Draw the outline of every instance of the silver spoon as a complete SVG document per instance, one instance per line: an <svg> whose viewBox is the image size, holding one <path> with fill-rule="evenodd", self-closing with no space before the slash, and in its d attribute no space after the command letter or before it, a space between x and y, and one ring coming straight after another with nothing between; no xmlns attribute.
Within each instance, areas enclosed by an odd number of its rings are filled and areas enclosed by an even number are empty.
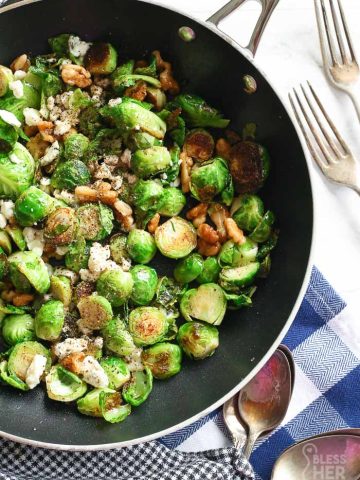
<svg viewBox="0 0 360 480"><path fill-rule="evenodd" d="M277 350L267 363L253 379L240 391L238 401L238 407L240 416L243 422L248 428L248 436L244 451L244 455L249 458L255 443L261 434L268 432L276 428L284 418L291 398L292 388L292 377L290 365L286 355L281 350Z"/></svg>
<svg viewBox="0 0 360 480"><path fill-rule="evenodd" d="M301 479L312 480L320 479L353 480L357 480L360 475L360 436L335 434L331 435L325 434L325 436L313 437L300 442L286 450L279 458L274 466L271 478L273 480L297 480Z"/></svg>
<svg viewBox="0 0 360 480"><path fill-rule="evenodd" d="M237 450L242 450L246 442L247 437L247 433L244 427L241 422L238 412L238 405L237 407L238 399L238 393L228 400L223 406L223 415L224 421L231 435L234 446Z"/></svg>

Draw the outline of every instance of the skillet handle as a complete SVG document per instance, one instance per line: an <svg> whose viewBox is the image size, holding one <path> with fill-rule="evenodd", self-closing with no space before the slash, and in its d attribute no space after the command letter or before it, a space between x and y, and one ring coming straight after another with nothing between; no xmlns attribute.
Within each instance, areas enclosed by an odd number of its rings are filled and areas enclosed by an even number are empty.
<svg viewBox="0 0 360 480"><path fill-rule="evenodd" d="M262 5L262 10L253 32L250 40L248 45L244 48L251 52L252 55L255 56L259 44L268 22L271 16L279 1L280 0L256 0ZM227 4L214 14L210 17L209 17L207 21L213 24L217 27L221 21L230 15L234 11L245 3L248 0L230 0Z"/></svg>

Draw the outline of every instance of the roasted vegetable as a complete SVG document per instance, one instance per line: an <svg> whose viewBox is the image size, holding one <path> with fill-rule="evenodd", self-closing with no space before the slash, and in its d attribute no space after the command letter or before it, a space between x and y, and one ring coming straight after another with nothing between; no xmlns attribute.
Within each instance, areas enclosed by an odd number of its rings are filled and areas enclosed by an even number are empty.
<svg viewBox="0 0 360 480"><path fill-rule="evenodd" d="M182 297L180 305L181 312L186 321L190 321L194 319L203 321L210 324L217 325L221 324L226 312L227 303L225 295L222 289L219 285L212 283L208 283L199 286L197 289L188 290Z"/></svg>
<svg viewBox="0 0 360 480"><path fill-rule="evenodd" d="M85 55L84 60L84 64L87 70L92 74L104 74L102 75L111 74L115 70L117 63L117 53L114 47L109 43L97 42L90 46Z"/></svg>
<svg viewBox="0 0 360 480"><path fill-rule="evenodd" d="M64 306L62 302L58 300L51 300L41 306L35 317L35 332L37 337L41 339L49 341L53 341L57 340L60 336L64 324L65 316Z"/></svg>
<svg viewBox="0 0 360 480"><path fill-rule="evenodd" d="M22 193L22 195L15 201L15 209L14 211L16 219L21 226L31 226L45 219L55 207L53 198L38 188L33 186Z"/></svg>
<svg viewBox="0 0 360 480"><path fill-rule="evenodd" d="M202 127L225 128L230 124L230 120L224 119L221 113L217 110L209 105L202 99L195 95L183 94L176 97L175 102L182 110L182 114L186 122L193 127Z"/></svg>
<svg viewBox="0 0 360 480"><path fill-rule="evenodd" d="M108 270L102 273L97 281L96 287L99 294L104 296L109 301L113 307L119 307L125 303L132 293L134 283L132 275L128 272L125 272L120 269Z"/></svg>
<svg viewBox="0 0 360 480"><path fill-rule="evenodd" d="M11 152L7 156L0 155L0 198L5 198L14 200L18 197L30 187L33 181L35 169L35 162L29 151L22 145L17 142Z"/></svg>
<svg viewBox="0 0 360 480"><path fill-rule="evenodd" d="M190 322L182 325L179 330L177 337L178 342L186 355L195 360L202 360L214 354L219 345L219 333L216 327L196 322Z"/></svg>
<svg viewBox="0 0 360 480"><path fill-rule="evenodd" d="M137 229L133 229L129 234L127 241L127 250L131 258L138 263L145 264L149 263L155 255L157 250L155 241L152 235L144 230Z"/></svg>
<svg viewBox="0 0 360 480"><path fill-rule="evenodd" d="M135 265L130 271L133 281L133 287L131 295L131 299L134 304L143 306L149 304L153 299L155 295L158 281L158 277L156 271L152 268L145 265Z"/></svg>
<svg viewBox="0 0 360 480"><path fill-rule="evenodd" d="M155 239L157 247L164 256L175 259L182 258L186 256L195 249L197 242L196 232L193 226L188 222L180 217L174 217L158 227L155 233Z"/></svg>
<svg viewBox="0 0 360 480"><path fill-rule="evenodd" d="M165 343L159 343L143 351L142 356L142 360L145 366L147 366L151 371L154 377L162 380L170 378L180 372L181 368L182 353L179 346L171 343L163 342Z"/></svg>

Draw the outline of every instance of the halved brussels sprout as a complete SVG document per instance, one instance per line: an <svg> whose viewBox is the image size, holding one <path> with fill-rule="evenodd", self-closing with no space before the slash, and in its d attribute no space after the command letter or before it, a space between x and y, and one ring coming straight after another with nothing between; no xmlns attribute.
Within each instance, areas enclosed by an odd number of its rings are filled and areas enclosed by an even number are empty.
<svg viewBox="0 0 360 480"><path fill-rule="evenodd" d="M150 148L154 146L161 146L161 141L157 139L151 135L145 132L130 132L126 137L125 141L128 148L133 151Z"/></svg>
<svg viewBox="0 0 360 480"><path fill-rule="evenodd" d="M96 42L90 46L84 58L84 64L86 68L91 74L95 74L106 75L111 74L115 70L117 63L117 52L113 46L109 43L100 42Z"/></svg>
<svg viewBox="0 0 360 480"><path fill-rule="evenodd" d="M50 399L62 402L70 402L78 399L86 393L87 389L87 384L76 375L60 365L56 365L51 368L49 373L46 377L46 381L47 393Z"/></svg>
<svg viewBox="0 0 360 480"><path fill-rule="evenodd" d="M163 216L169 217L173 217L179 215L181 211L182 211L186 204L186 197L180 189L173 187L169 187L164 189L160 204L160 207L158 213Z"/></svg>
<svg viewBox="0 0 360 480"><path fill-rule="evenodd" d="M6 255L10 255L12 252L12 246L9 234L5 231L4 230L0 230L0 248L2 248Z"/></svg>
<svg viewBox="0 0 360 480"><path fill-rule="evenodd" d="M0 363L0 379L7 384L11 386L20 390L25 391L29 390L29 386L23 381L20 379L13 373L10 374L8 371L8 362L5 360Z"/></svg>
<svg viewBox="0 0 360 480"><path fill-rule="evenodd" d="M218 279L221 268L219 265L218 260L214 257L207 257L203 264L203 268L202 271L196 279L196 280L199 284L216 283Z"/></svg>
<svg viewBox="0 0 360 480"><path fill-rule="evenodd" d="M23 251L26 250L26 242L21 228L16 225L12 225L8 224L5 229L19 250Z"/></svg>
<svg viewBox="0 0 360 480"><path fill-rule="evenodd" d="M47 349L41 344L35 341L26 341L17 344L13 347L8 360L8 371L10 375L15 374L20 380L25 381L28 369L33 360L35 355L41 355L47 358L46 371L50 368L51 363L50 354L49 350Z"/></svg>
<svg viewBox="0 0 360 480"><path fill-rule="evenodd" d="M116 317L110 320L104 329L102 329L102 333L104 340L105 345L108 350L112 352L121 356L126 356L131 354L136 348L132 336L126 328L124 322Z"/></svg>
<svg viewBox="0 0 360 480"><path fill-rule="evenodd" d="M69 278L64 276L58 276L52 275L50 279L51 286L50 287L51 294L54 299L58 300L63 303L64 307L69 307L71 303L72 297L72 291L71 282Z"/></svg>
<svg viewBox="0 0 360 480"><path fill-rule="evenodd" d="M158 212L161 203L163 192L163 186L155 180L138 180L132 188L131 201L135 208L137 220L140 219L144 225L152 218L154 214Z"/></svg>
<svg viewBox="0 0 360 480"><path fill-rule="evenodd" d="M118 392L113 393L104 391L100 393L99 401L102 414L105 420L111 423L119 423L125 420L127 416L131 414L131 406L128 404L124 404L120 393Z"/></svg>
<svg viewBox="0 0 360 480"><path fill-rule="evenodd" d="M260 222L264 214L264 205L261 199L257 196L248 194L249 195L243 195L234 200L232 208L232 216L235 221L240 228L247 232L252 232Z"/></svg>
<svg viewBox="0 0 360 480"><path fill-rule="evenodd" d="M35 328L36 336L41 339L49 341L53 341L57 340L60 336L64 324L65 318L64 306L62 302L58 300L50 300L41 306L41 307L36 314L35 319Z"/></svg>
<svg viewBox="0 0 360 480"><path fill-rule="evenodd" d="M144 402L148 397L152 391L153 383L153 376L150 369L146 367L141 371L136 371L132 373L131 379L128 383L124 385L122 393L124 400L131 405L138 406Z"/></svg>
<svg viewBox="0 0 360 480"><path fill-rule="evenodd" d="M174 270L174 277L176 281L183 284L192 282L200 275L203 269L204 262L202 256L197 253L193 253L178 262Z"/></svg>
<svg viewBox="0 0 360 480"><path fill-rule="evenodd" d="M142 346L151 345L161 341L165 336L168 330L168 322L165 313L161 310L155 307L139 307L130 312L128 325L129 331L132 336L136 346Z"/></svg>
<svg viewBox="0 0 360 480"><path fill-rule="evenodd" d="M101 367L103 368L109 380L109 388L111 389L118 390L126 383L130 380L131 374L128 366L125 361L120 358L116 357L106 357L108 358L103 358L100 362Z"/></svg>
<svg viewBox="0 0 360 480"><path fill-rule="evenodd" d="M247 237L246 240L243 244L236 244L230 240L223 245L218 258L219 264L222 267L226 266L237 267L246 265L255 261L257 257L258 249L257 244Z"/></svg>
<svg viewBox="0 0 360 480"><path fill-rule="evenodd" d="M179 346L171 343L163 342L164 343L159 343L143 351L142 356L142 360L145 366L147 366L151 371L154 377L158 379L166 379L171 377L180 372L181 368L182 353Z"/></svg>
<svg viewBox="0 0 360 480"><path fill-rule="evenodd" d="M259 261L260 261L264 260L271 252L276 246L278 241L279 236L279 232L275 230L271 232L271 234L267 241L260 246L258 250L257 258L255 258Z"/></svg>
<svg viewBox="0 0 360 480"><path fill-rule="evenodd" d="M222 158L218 157L204 163L196 165L192 168L191 175L190 188L191 192L195 198L203 202L209 202L216 196L222 192L228 187L231 180L231 176L226 163Z"/></svg>
<svg viewBox="0 0 360 480"><path fill-rule="evenodd" d="M11 304L9 304L5 305L2 299L0 299L0 319L4 318L6 314L7 315L22 315L26 313L26 311L22 308L17 307Z"/></svg>
<svg viewBox="0 0 360 480"><path fill-rule="evenodd" d="M217 328L213 326L196 322L190 322L182 325L179 329L177 340L179 344L187 356L195 360L202 360L214 354L219 344L219 333Z"/></svg>
<svg viewBox="0 0 360 480"><path fill-rule="evenodd" d="M74 209L67 207L58 208L52 213L48 217L45 225L44 234L48 242L53 245L63 245L72 243L76 236L79 225L77 217Z"/></svg>
<svg viewBox="0 0 360 480"><path fill-rule="evenodd" d="M136 229L130 230L127 240L127 249L130 256L134 261L138 263L145 264L149 263L154 257L157 250L155 241L152 235L148 232L144 230Z"/></svg>
<svg viewBox="0 0 360 480"><path fill-rule="evenodd" d="M214 149L215 145L213 137L210 133L203 129L196 129L189 132L186 138L184 146L187 153L187 155L200 161L208 161L212 156Z"/></svg>
<svg viewBox="0 0 360 480"><path fill-rule="evenodd" d="M108 207L100 203L98 204L85 204L76 211L80 225L79 234L87 240L97 241L105 239L111 232L113 228L113 222L114 216L112 210Z"/></svg>
<svg viewBox="0 0 360 480"><path fill-rule="evenodd" d="M175 102L182 110L182 113L186 121L191 127L197 127L227 128L231 120L224 119L222 114L217 110L209 105L199 96L192 94L182 94L176 97Z"/></svg>
<svg viewBox="0 0 360 480"><path fill-rule="evenodd" d="M78 186L86 185L90 183L91 179L90 172L85 163L80 160L74 159L76 160L69 160L63 163L60 163L56 168L51 178L51 184L54 188L61 189L66 189L72 192Z"/></svg>
<svg viewBox="0 0 360 480"><path fill-rule="evenodd" d="M22 342L27 341L35 340L34 323L34 319L28 314L22 314L18 315L9 315L4 318L2 322L2 336L4 340L7 344L12 346Z"/></svg>
<svg viewBox="0 0 360 480"><path fill-rule="evenodd" d="M10 279L18 291L28 291L29 285L34 287L39 293L46 293L50 286L50 280L47 268L43 260L31 251L27 251L23 252L18 252L11 255L8 258L10 273Z"/></svg>
<svg viewBox="0 0 360 480"><path fill-rule="evenodd" d="M127 236L123 234L115 234L110 238L110 242L109 243L111 256L112 260L121 265L123 260L129 258L129 255L126 247L127 241Z"/></svg>
<svg viewBox="0 0 360 480"><path fill-rule="evenodd" d="M196 231L192 224L180 217L173 217L157 228L155 235L155 239L157 247L164 256L175 259L183 258L190 254L196 247L197 243L197 238Z"/></svg>
<svg viewBox="0 0 360 480"><path fill-rule="evenodd" d="M131 162L131 167L134 172L138 177L143 178L147 178L162 172L166 170L171 164L171 156L169 151L166 147L160 146L153 146L153 147L141 150L138 150L133 154Z"/></svg>
<svg viewBox="0 0 360 480"><path fill-rule="evenodd" d="M112 307L108 300L103 296L99 295L92 295L81 298L77 306L82 320L82 324L87 328L92 330L96 330L104 328L108 323L112 319L113 315Z"/></svg>
<svg viewBox="0 0 360 480"><path fill-rule="evenodd" d="M103 417L100 405L100 395L102 392L109 393L116 393L114 389L108 388L95 388L89 392L84 396L77 401L77 407L79 412L85 415L96 417Z"/></svg>
<svg viewBox="0 0 360 480"><path fill-rule="evenodd" d="M135 265L130 271L134 283L132 292L130 297L133 302L138 305L147 305L151 302L155 295L158 281L158 277L156 271L152 268L145 265Z"/></svg>
<svg viewBox="0 0 360 480"><path fill-rule="evenodd" d="M183 296L180 303L180 309L183 316L187 321L192 321L193 319L200 320L213 325L220 325L226 313L227 303L225 295L222 289L218 284L211 283L201 285L195 289L188 290Z"/></svg>
<svg viewBox="0 0 360 480"><path fill-rule="evenodd" d="M108 270L101 274L96 284L98 293L107 299L113 307L119 307L125 303L130 296L134 286L133 278L129 272L125 272L120 269Z"/></svg>
<svg viewBox="0 0 360 480"><path fill-rule="evenodd" d="M14 214L17 221L22 227L31 226L45 219L51 212L54 208L54 201L52 197L35 186L31 186L16 200L15 205Z"/></svg>
<svg viewBox="0 0 360 480"><path fill-rule="evenodd" d="M88 261L90 256L90 246L86 242L86 240L82 237L78 237L69 247L67 252L65 256L65 264L67 268L73 271L78 273L82 269L86 269L88 265Z"/></svg>
<svg viewBox="0 0 360 480"><path fill-rule="evenodd" d="M0 247L0 280L1 280L6 276L8 272L8 268L7 257L5 254L4 250Z"/></svg>
<svg viewBox="0 0 360 480"><path fill-rule="evenodd" d="M7 156L1 155L0 158L0 198L4 198L14 200L20 196L23 192L29 188L33 181L35 170L35 162L29 151L21 144L17 142L11 152Z"/></svg>
<svg viewBox="0 0 360 480"><path fill-rule="evenodd" d="M228 309L232 310L236 310L245 307L251 307L252 305L252 296L255 292L257 288L258 287L250 287L250 288L246 290L242 290L242 293L233 293L225 292L226 297L228 302Z"/></svg>
<svg viewBox="0 0 360 480"><path fill-rule="evenodd" d="M64 141L64 155L67 160L82 160L90 143L88 137L80 133L76 133L66 137Z"/></svg>
<svg viewBox="0 0 360 480"><path fill-rule="evenodd" d="M239 288L251 285L259 271L260 266L260 262L253 262L243 266L234 268L228 267L223 268L221 272L220 271L219 283L221 287L228 291L237 291Z"/></svg>
<svg viewBox="0 0 360 480"><path fill-rule="evenodd" d="M258 243L262 243L268 240L270 236L272 231L272 227L275 221L275 217L272 211L267 211L263 217L260 222L254 230L249 236L249 238Z"/></svg>

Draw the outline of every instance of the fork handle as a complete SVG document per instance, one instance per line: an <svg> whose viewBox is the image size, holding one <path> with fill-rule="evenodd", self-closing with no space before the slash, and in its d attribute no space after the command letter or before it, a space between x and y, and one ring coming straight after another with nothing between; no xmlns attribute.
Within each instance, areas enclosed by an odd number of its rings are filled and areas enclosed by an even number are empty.
<svg viewBox="0 0 360 480"><path fill-rule="evenodd" d="M352 101L358 117L360 123L360 88L359 88L355 90L355 88L350 88L352 89L348 89L347 92L350 97Z"/></svg>

